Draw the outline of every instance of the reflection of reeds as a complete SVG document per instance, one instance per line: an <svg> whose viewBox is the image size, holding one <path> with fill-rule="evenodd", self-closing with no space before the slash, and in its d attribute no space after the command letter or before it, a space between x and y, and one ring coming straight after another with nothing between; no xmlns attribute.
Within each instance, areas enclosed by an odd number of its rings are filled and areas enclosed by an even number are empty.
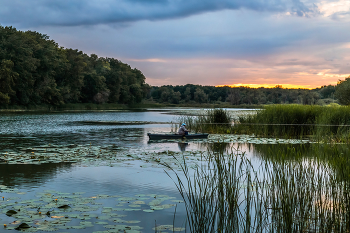
<svg viewBox="0 0 350 233"><path fill-rule="evenodd" d="M250 161L244 155L217 153L213 154L208 152L194 171L189 168L185 161L180 163L184 178L170 167L165 165L175 173L176 177L174 181L185 203L187 214L188 229L192 232L350 232L350 184L348 175L334 171L334 167L325 162L318 159L306 159L270 161L261 162L260 166L254 169Z"/></svg>
<svg viewBox="0 0 350 233"><path fill-rule="evenodd" d="M346 180L338 182L334 173L328 165L317 160L301 160L296 162L278 163L272 163L273 168L269 174L269 180L270 186L269 190L270 196L269 202L271 210L272 221L275 229L284 232L347 232L350 230L349 221L349 190L349 184Z"/></svg>

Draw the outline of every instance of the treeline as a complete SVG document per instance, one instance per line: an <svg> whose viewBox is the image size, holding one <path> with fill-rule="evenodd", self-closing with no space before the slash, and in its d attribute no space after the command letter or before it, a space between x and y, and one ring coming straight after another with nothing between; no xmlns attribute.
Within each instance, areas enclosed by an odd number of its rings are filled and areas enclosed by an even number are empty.
<svg viewBox="0 0 350 233"><path fill-rule="evenodd" d="M23 32L11 27L4 27L0 26L0 105L20 105L24 106L45 104L54 105L58 105L66 103L115 103L130 104L140 102L149 92L150 86L145 83L145 77L139 69L134 69L118 60L113 58L103 58L93 54L89 56L81 51L60 47L55 41L49 39L47 35L32 31Z"/></svg>
<svg viewBox="0 0 350 233"><path fill-rule="evenodd" d="M330 85L315 89L310 90L308 89L285 89L280 86L276 86L275 88L265 88L233 87L225 86L221 87L209 86L205 86L188 84L181 86L172 86L170 85L158 87L152 87L150 94L151 98L155 101L161 103L183 104L186 103L212 103L227 102L233 105L246 105L277 104L286 104L291 103L312 105L315 104L325 104L328 102L334 102L335 86Z"/></svg>

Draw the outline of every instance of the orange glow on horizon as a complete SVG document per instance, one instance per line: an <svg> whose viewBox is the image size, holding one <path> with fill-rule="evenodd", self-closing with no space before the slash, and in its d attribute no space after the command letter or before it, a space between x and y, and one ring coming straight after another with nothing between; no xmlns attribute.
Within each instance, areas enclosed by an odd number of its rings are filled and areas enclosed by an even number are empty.
<svg viewBox="0 0 350 233"><path fill-rule="evenodd" d="M234 87L243 87L258 88L262 87L267 88L274 88L277 86L281 87L279 88L290 89L314 89L318 87L310 87L310 85L304 85L306 86L301 85L287 84L247 84L237 83L239 84L222 85L218 85L215 87L221 87L225 86Z"/></svg>

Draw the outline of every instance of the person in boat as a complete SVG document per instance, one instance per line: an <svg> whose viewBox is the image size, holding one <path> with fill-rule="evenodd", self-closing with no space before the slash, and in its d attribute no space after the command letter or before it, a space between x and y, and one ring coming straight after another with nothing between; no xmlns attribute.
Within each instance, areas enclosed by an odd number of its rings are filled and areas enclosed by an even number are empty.
<svg viewBox="0 0 350 233"><path fill-rule="evenodd" d="M182 136L187 135L188 135L188 131L189 132L186 128L186 124L184 122L180 127L178 131L179 136L180 135L184 135Z"/></svg>

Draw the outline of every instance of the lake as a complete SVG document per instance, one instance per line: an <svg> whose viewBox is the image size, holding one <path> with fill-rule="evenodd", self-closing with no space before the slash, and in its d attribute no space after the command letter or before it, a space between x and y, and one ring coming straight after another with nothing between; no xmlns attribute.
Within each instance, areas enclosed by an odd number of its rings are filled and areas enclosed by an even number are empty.
<svg viewBox="0 0 350 233"><path fill-rule="evenodd" d="M187 141L176 140L156 141L149 141L146 133L170 133L174 128L174 123L179 113L201 111L197 109L151 109L140 111L59 112L51 113L0 113L0 223L9 233L22 223L26 223L31 228L20 228L28 232L155 232L155 225L158 232L184 231L186 213L183 201L172 179L165 173L163 163L169 164L179 171L175 164L175 158L186 160L188 165L193 168L200 162L201 155L207 151L238 151L251 160L253 166L258 166L270 149L282 148L292 144L297 150L302 145L309 144L307 140L295 139L262 139L244 135L210 135L210 139ZM242 109L227 109L235 114Z"/></svg>

